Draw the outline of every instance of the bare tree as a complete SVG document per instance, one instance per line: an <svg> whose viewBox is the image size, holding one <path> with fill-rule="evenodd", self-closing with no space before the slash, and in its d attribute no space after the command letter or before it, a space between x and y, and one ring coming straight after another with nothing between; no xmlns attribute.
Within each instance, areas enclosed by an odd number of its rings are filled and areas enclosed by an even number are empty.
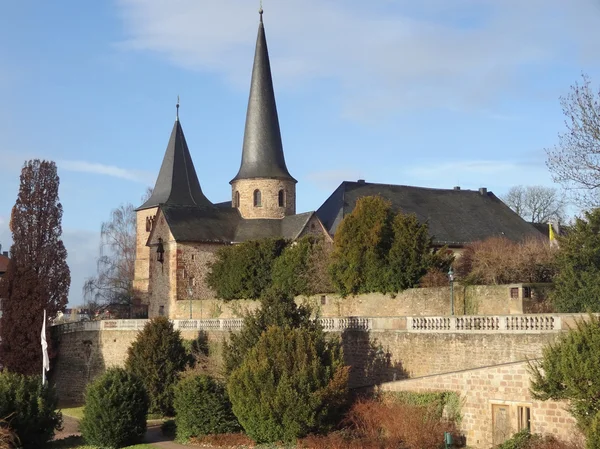
<svg viewBox="0 0 600 449"><path fill-rule="evenodd" d="M134 296L133 285L136 250L136 213L133 205L129 203L120 206L112 211L110 220L101 224L100 254L97 263L97 276L86 279L83 290L88 308L95 308L102 305L116 304L123 305L131 305ZM152 190L148 188L142 202L144 202L151 194Z"/></svg>
<svg viewBox="0 0 600 449"><path fill-rule="evenodd" d="M589 78L583 73L581 84L575 83L568 95L560 99L563 112L566 117L565 121L567 132L559 134L559 143L553 149L545 149L548 157L547 165L552 174L554 181L559 183L573 193L574 200L580 205L586 207L596 207L600 205L600 91L594 94Z"/></svg>
<svg viewBox="0 0 600 449"><path fill-rule="evenodd" d="M566 203L562 195L558 193L556 188L541 186L524 186L521 185L512 187L502 199L506 204L525 220L534 223L547 223L553 221L564 222L566 217L565 210Z"/></svg>

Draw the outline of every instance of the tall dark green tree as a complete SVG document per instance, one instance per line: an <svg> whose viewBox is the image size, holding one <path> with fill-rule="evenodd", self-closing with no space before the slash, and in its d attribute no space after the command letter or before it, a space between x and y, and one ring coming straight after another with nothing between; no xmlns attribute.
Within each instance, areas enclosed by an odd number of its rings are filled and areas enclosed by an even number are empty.
<svg viewBox="0 0 600 449"><path fill-rule="evenodd" d="M394 217L390 202L378 196L360 198L351 214L344 218L337 230L335 237L331 268L332 281L337 291L344 295L364 293L376 291L386 291L385 284L385 278L386 258L391 246L393 235L392 224Z"/></svg>
<svg viewBox="0 0 600 449"><path fill-rule="evenodd" d="M179 379L180 374L185 368L189 360L184 347L182 339L178 330L174 330L173 324L165 317L156 317L146 324L144 328L138 335L136 339L128 349L128 355L125 363L126 369L139 378L144 385L149 397L149 412L166 416L173 416L173 389L175 384Z"/></svg>
<svg viewBox="0 0 600 449"><path fill-rule="evenodd" d="M208 285L215 290L218 297L226 300L237 299L256 299L261 297L271 285L271 279L272 269L275 259L279 257L288 243L285 239L276 239L272 238L245 242L238 245L222 247L217 253L215 261L211 264L207 279Z"/></svg>
<svg viewBox="0 0 600 449"><path fill-rule="evenodd" d="M3 300L3 314L0 334L2 341L0 348L0 361L10 371L26 374L38 374L42 366L42 357L40 345L40 335L43 319L43 311L46 310L48 319L55 317L58 312L65 309L70 283L70 271L66 261L67 252L61 239L62 231L61 225L63 209L58 196L59 182L56 164L50 161L31 160L26 162L21 172L19 193L11 215L10 227L13 241L10 260L7 271L0 284L0 296ZM49 333L46 340L51 344Z"/></svg>
<svg viewBox="0 0 600 449"><path fill-rule="evenodd" d="M585 213L583 218L577 218L567 235L559 238L560 249L557 256L557 267L558 273L554 280L554 291L552 295L552 299L555 309L559 312L569 313L586 312L600 312L600 208Z"/></svg>
<svg viewBox="0 0 600 449"><path fill-rule="evenodd" d="M532 375L531 390L534 398L542 400L568 400L570 405L570 411L583 431L587 434L592 431L597 442L598 422L600 415L600 365L600 319L592 315L584 321L578 322L576 328L560 336L557 342L544 348L542 360L539 364L532 362L529 367Z"/></svg>

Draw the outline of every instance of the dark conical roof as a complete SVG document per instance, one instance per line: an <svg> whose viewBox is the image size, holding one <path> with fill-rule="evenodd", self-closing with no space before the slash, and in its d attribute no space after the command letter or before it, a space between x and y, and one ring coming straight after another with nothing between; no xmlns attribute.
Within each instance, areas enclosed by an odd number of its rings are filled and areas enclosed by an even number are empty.
<svg viewBox="0 0 600 449"><path fill-rule="evenodd" d="M185 206L212 206L211 202L205 197L201 189L192 160L179 119L176 119L159 173L152 195L138 210L154 207L160 205Z"/></svg>
<svg viewBox="0 0 600 449"><path fill-rule="evenodd" d="M267 45L261 11L261 20L259 25L252 76L251 86L246 119L241 166L238 173L232 181L251 178L270 178L297 181L289 174L285 161L277 111Z"/></svg>

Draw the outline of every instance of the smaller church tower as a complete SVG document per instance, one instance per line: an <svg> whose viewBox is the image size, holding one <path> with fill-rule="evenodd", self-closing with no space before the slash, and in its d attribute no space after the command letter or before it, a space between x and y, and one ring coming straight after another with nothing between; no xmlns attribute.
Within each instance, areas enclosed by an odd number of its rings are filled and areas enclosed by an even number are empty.
<svg viewBox="0 0 600 449"><path fill-rule="evenodd" d="M245 128L241 165L238 173L230 183L232 187L232 206L238 209L244 219L280 219L296 213L296 180L289 174L285 161L276 105L267 45L263 21L263 12L261 7L260 17Z"/></svg>

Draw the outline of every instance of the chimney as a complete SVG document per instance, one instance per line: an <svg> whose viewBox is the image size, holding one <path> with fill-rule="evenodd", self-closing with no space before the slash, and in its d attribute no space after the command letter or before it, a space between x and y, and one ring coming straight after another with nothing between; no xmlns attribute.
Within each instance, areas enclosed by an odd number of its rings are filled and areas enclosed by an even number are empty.
<svg viewBox="0 0 600 449"><path fill-rule="evenodd" d="M365 179L358 179L357 183L360 184L365 184Z"/></svg>
<svg viewBox="0 0 600 449"><path fill-rule="evenodd" d="M462 190L461 189L460 186L455 186L454 185L453 190L458 191Z"/></svg>
<svg viewBox="0 0 600 449"><path fill-rule="evenodd" d="M479 191L480 195L484 196L487 195L487 188L483 187L479 188Z"/></svg>

